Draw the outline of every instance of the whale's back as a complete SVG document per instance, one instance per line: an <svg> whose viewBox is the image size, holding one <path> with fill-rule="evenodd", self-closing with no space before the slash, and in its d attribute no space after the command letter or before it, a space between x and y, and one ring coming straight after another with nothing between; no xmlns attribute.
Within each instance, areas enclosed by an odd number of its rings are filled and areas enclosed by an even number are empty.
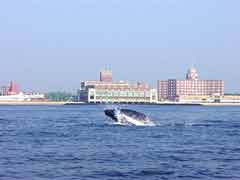
<svg viewBox="0 0 240 180"><path fill-rule="evenodd" d="M105 115L109 117L113 120L118 123L124 124L129 124L139 126L153 126L155 125L145 114L138 112L134 110L128 109L107 109L103 112L105 112Z"/></svg>
<svg viewBox="0 0 240 180"><path fill-rule="evenodd" d="M138 112L134 110L126 109L121 109L121 112L130 117L132 117L140 120L144 120L148 119L146 115L142 113Z"/></svg>

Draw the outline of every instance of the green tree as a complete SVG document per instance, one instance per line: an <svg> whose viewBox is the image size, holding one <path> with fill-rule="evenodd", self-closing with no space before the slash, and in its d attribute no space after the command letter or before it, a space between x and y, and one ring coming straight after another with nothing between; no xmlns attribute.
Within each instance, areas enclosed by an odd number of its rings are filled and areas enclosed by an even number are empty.
<svg viewBox="0 0 240 180"><path fill-rule="evenodd" d="M68 92L64 92L59 91L55 92L51 92L47 93L47 97L49 101L72 101L74 96L74 94Z"/></svg>

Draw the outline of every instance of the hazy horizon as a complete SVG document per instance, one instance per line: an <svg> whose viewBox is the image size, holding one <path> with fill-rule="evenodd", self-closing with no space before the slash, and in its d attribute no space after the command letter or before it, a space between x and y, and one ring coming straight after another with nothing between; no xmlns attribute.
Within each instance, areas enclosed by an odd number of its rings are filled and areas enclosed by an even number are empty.
<svg viewBox="0 0 240 180"><path fill-rule="evenodd" d="M239 52L240 46L240 14L239 9L240 1L235 0L227 1L223 0L199 1L183 0L179 1L175 0L159 1L155 0L143 1L139 0L127 1L114 0L110 1L84 0L60 1L54 0L50 1L42 0L27 0L23 1L0 1L0 18L1 22L0 35L0 86L7 84L10 80L14 80L25 90L49 91L56 90L74 90L78 88L81 80L95 80L99 78L99 71L105 68L111 68L114 80L127 80L131 82L144 81L155 87L157 80L173 78L184 79L187 69L193 64L199 72L200 79L221 79L225 81L225 92L240 92L240 85L239 81L240 73L238 69L240 65L240 56Z"/></svg>

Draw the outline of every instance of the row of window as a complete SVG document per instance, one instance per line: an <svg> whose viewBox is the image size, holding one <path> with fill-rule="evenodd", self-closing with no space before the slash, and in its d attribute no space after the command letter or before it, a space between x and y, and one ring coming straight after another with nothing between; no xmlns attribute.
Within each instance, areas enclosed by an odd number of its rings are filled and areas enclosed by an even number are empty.
<svg viewBox="0 0 240 180"><path fill-rule="evenodd" d="M224 85L223 83L219 82L214 82L216 83L211 82L207 83L203 82L203 83L196 82L194 83L174 83L162 84L158 84L158 88L174 87L178 86L179 88L179 86L184 87L190 87L195 86L200 87L198 86L203 87L209 87L209 86L213 87L217 86L218 87L223 87Z"/></svg>
<svg viewBox="0 0 240 180"><path fill-rule="evenodd" d="M150 97L150 92L135 92L119 91L120 92L116 91L98 91L97 93L96 91L96 96L100 96L101 97L105 96L112 97Z"/></svg>
<svg viewBox="0 0 240 180"><path fill-rule="evenodd" d="M192 91L203 91L216 90L220 90L224 89L220 87L211 87L201 88L203 87L199 88L201 87L197 88L193 88L195 87L189 88L171 88L171 87L167 90L171 91L172 90L177 90Z"/></svg>

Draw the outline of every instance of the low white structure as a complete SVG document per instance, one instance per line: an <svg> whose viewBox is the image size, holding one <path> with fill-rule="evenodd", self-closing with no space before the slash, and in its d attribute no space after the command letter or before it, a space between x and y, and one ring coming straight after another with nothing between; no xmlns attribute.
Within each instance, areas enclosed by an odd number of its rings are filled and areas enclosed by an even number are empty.
<svg viewBox="0 0 240 180"><path fill-rule="evenodd" d="M27 102L32 101L44 101L46 98L44 94L37 94L39 93L31 94L25 94L22 92L19 93L15 95L10 95L0 96L0 102L20 102L29 101Z"/></svg>

